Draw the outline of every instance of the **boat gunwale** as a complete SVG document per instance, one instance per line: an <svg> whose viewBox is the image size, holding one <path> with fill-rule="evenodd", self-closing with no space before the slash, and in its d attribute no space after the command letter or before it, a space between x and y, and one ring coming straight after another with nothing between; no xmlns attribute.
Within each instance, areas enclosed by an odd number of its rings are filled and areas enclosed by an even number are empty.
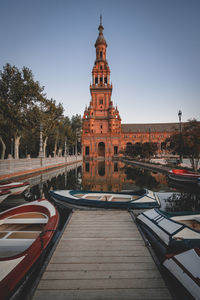
<svg viewBox="0 0 200 300"><path fill-rule="evenodd" d="M165 215L165 212L162 211L157 208L153 208L156 212L166 219L171 221L172 222L180 225L182 226L171 234L161 226L154 220L148 217L145 213L140 213L143 215L155 225L159 227L159 229L160 229L165 232L165 233L169 235L169 245L171 240L176 240L175 238L173 239L173 236L177 234L179 232L185 228L187 228L199 234L200 237L200 231L194 229L185 224L178 222L177 221L170 218ZM149 227L145 224L144 225L151 230L162 242L162 239ZM189 214L185 212L184 216L189 215L195 215L199 213L195 213ZM177 216L175 214L171 217L173 217ZM194 240L198 240L197 237L196 239L192 239ZM180 216L184 215L180 213ZM188 239L183 239L186 240L190 240ZM138 220L141 222L143 221ZM167 215L169 214L168 212ZM200 216L200 213L199 214Z"/></svg>
<svg viewBox="0 0 200 300"><path fill-rule="evenodd" d="M125 209L142 208L146 207L145 208L149 209L153 207L158 207L160 206L160 202L159 197L154 194L155 198L148 196L148 191L147 189L143 189L137 192L124 193L120 192L117 194L126 195L135 195L142 191L146 192L142 195L139 195L138 199L126 201L121 202L119 201L114 202L110 201L94 200L88 200L84 198L69 198L71 197L66 195L66 196L58 194L59 191L50 191L50 194L55 201L59 200L60 201L64 202L63 204L64 206L64 203L68 203L73 206L74 205L79 206L82 208L86 207L89 208L113 209ZM155 201L149 202L140 203L134 201L138 200L146 196L151 199ZM78 190L66 190L72 197L76 197L74 195L75 193L79 193L82 191ZM85 191L83 192L94 193L98 193L102 194L102 191ZM112 192L105 192L109 194L115 194Z"/></svg>

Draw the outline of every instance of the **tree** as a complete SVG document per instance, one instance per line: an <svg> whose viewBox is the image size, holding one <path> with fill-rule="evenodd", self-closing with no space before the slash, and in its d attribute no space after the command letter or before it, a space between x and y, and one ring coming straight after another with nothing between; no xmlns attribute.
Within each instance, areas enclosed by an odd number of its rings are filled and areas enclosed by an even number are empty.
<svg viewBox="0 0 200 300"><path fill-rule="evenodd" d="M129 144L127 145L125 150L125 154L133 158L138 158L138 157L143 159L148 158L149 158L155 154L157 152L158 148L156 143L148 142L144 142L146 143L141 143Z"/></svg>
<svg viewBox="0 0 200 300"><path fill-rule="evenodd" d="M55 100L51 99L50 101L46 99L43 106L41 110L40 109L39 121L43 126L43 132L44 140L43 144L44 156L46 156L46 151L47 143L49 136L54 136L54 156L56 156L58 139L59 139L59 124L63 117L63 113L64 109L61 103L57 104Z"/></svg>
<svg viewBox="0 0 200 300"><path fill-rule="evenodd" d="M180 133L176 133L167 139L166 140L167 149L172 151L176 154L180 154L190 158L191 163L194 170L197 170L198 163L200 158L200 122L195 119L191 120L190 119L186 125L185 123L180 136Z"/></svg>
<svg viewBox="0 0 200 300"><path fill-rule="evenodd" d="M7 63L3 68L3 71L0 72L0 96L1 118L0 125L4 124L9 132L10 135L14 137L15 143L15 158L19 158L19 148L20 140L22 133L25 128L29 127L30 122L29 117L29 113L35 106L44 101L43 87L40 86L39 82L34 81L33 75L31 70L25 67L23 67L21 71L18 68ZM1 142L3 139L1 136Z"/></svg>

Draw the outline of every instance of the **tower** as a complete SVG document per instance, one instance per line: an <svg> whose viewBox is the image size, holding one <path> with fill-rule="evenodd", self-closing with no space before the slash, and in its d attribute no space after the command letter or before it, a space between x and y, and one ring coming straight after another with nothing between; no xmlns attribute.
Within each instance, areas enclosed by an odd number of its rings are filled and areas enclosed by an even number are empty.
<svg viewBox="0 0 200 300"><path fill-rule="evenodd" d="M106 57L107 44L103 34L104 28L102 24L102 18L100 15L100 24L98 28L99 32L95 45L96 51L96 58L92 72L92 83L90 86L91 99L88 107L85 108L83 119L83 132L82 136L83 154L84 157L89 157L95 159L99 158L110 159L114 156L117 156L120 148L121 126L121 120L118 109L114 107L111 99L112 91L112 85L110 82L110 69Z"/></svg>

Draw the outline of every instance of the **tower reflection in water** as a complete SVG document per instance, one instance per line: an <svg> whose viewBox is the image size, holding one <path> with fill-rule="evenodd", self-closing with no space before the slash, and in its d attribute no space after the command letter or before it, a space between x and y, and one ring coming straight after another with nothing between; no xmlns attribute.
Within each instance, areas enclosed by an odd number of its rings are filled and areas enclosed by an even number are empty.
<svg viewBox="0 0 200 300"><path fill-rule="evenodd" d="M122 190L123 182L125 181L126 175L123 171L124 163L117 161L106 160L100 161L96 160L92 160L90 161L84 161L83 164L82 185L83 189L87 190L106 191L110 191L117 192Z"/></svg>
<svg viewBox="0 0 200 300"><path fill-rule="evenodd" d="M148 170L144 170L132 167L128 167L122 161L104 160L100 161L96 160L92 160L88 161L83 161L82 188L86 190L107 191L119 192L123 190L137 190L142 188L146 188L154 190L159 190L160 186L164 185L165 186L167 185L166 176L162 174L153 173Z"/></svg>

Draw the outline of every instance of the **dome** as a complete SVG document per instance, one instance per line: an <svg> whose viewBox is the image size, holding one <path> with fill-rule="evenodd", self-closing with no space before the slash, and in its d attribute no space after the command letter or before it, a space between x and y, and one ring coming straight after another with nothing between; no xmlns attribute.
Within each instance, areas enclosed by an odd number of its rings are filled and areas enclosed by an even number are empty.
<svg viewBox="0 0 200 300"><path fill-rule="evenodd" d="M95 46L96 47L101 44L104 44L107 48L107 44L105 39L103 33L104 28L102 24L102 19L100 15L100 24L98 28L99 32L99 35L96 41Z"/></svg>

